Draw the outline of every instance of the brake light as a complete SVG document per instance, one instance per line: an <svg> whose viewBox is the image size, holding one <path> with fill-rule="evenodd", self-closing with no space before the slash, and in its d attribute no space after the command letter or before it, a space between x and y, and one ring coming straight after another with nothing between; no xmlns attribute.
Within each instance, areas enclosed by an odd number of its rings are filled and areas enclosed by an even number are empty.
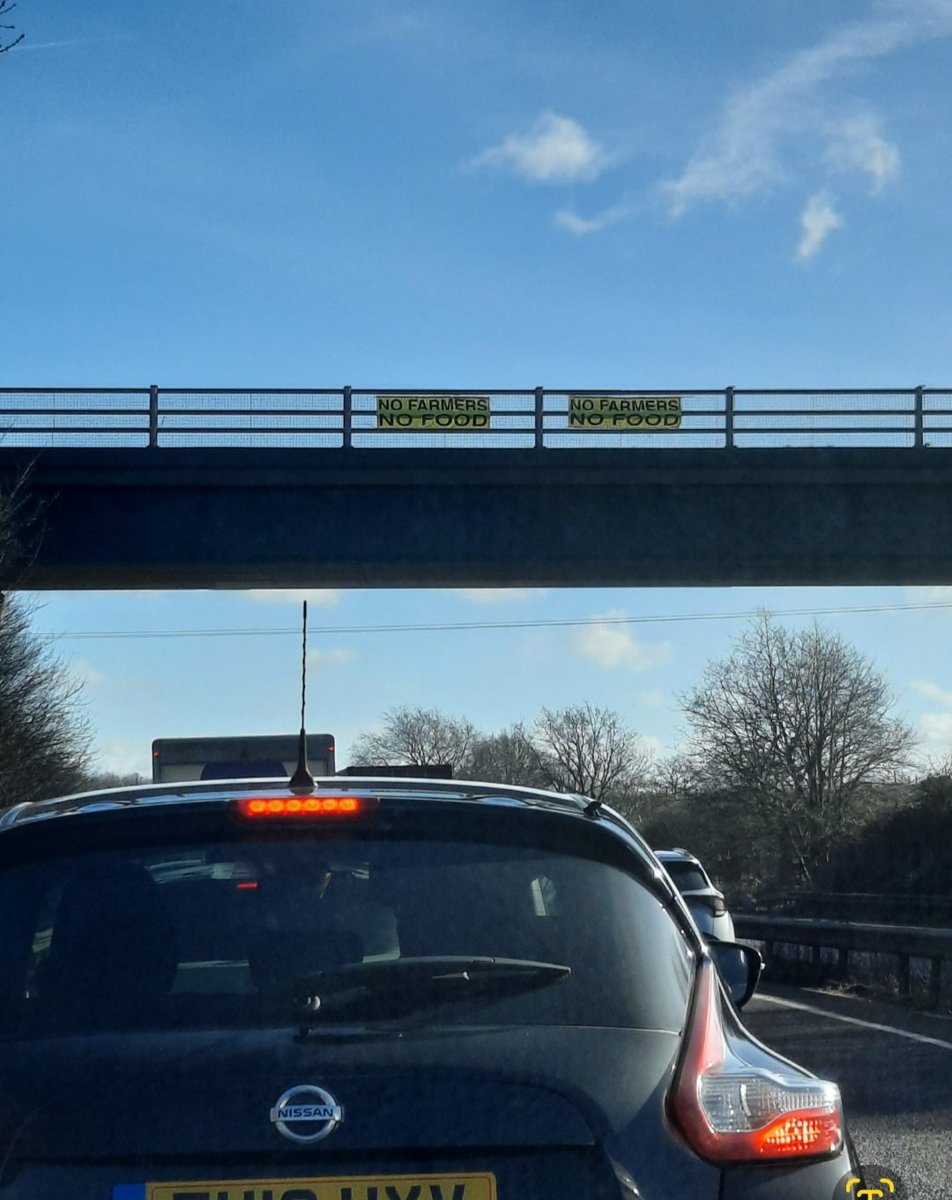
<svg viewBox="0 0 952 1200"><path fill-rule="evenodd" d="M244 797L237 800L237 811L243 818L254 819L277 820L288 818L344 818L356 816L366 812L373 805L367 797L318 795L314 796L268 797Z"/></svg>
<svg viewBox="0 0 952 1200"><path fill-rule="evenodd" d="M710 902L713 915L717 916L725 914L727 910L725 900L719 896L712 897Z"/></svg>
<svg viewBox="0 0 952 1200"><path fill-rule="evenodd" d="M771 1160L825 1156L838 1152L843 1144L843 1115L838 1087L831 1082L795 1074L779 1060L776 1072L744 1061L730 1047L722 1025L720 992L713 963L707 958L702 963L681 1059L669 1100L670 1113L693 1149L702 1157L717 1163Z"/></svg>

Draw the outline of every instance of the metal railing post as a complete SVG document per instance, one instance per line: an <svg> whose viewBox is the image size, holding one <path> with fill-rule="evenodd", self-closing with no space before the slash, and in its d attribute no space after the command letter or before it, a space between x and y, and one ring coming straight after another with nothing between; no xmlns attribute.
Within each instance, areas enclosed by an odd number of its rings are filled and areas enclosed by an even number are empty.
<svg viewBox="0 0 952 1200"><path fill-rule="evenodd" d="M155 385L151 385L149 389L149 415L148 444L150 448L156 448L158 444L159 422L159 388Z"/></svg>
<svg viewBox="0 0 952 1200"><path fill-rule="evenodd" d="M734 448L734 423L735 409L734 405L735 395L735 388L729 385L725 390L725 447L730 449Z"/></svg>
<svg viewBox="0 0 952 1200"><path fill-rule="evenodd" d="M343 448L348 449L352 448L353 417L352 398L352 386L346 385L343 389L342 423L343 433Z"/></svg>
<svg viewBox="0 0 952 1200"><path fill-rule="evenodd" d="M534 445L535 449L540 450L544 448L544 388L540 386L535 388L534 393L535 400L534 405Z"/></svg>
<svg viewBox="0 0 952 1200"><path fill-rule="evenodd" d="M924 387L921 385L915 389L914 398L914 447L921 448L925 445L924 438L924 408L923 399Z"/></svg>

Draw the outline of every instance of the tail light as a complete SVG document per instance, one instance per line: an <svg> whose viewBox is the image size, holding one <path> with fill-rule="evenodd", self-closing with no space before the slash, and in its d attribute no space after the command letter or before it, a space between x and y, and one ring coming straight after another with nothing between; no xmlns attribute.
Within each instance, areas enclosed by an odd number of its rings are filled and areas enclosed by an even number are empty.
<svg viewBox="0 0 952 1200"><path fill-rule="evenodd" d="M714 896L710 898L709 903L713 914L717 916L725 914L727 911L726 903L723 897L719 896Z"/></svg>
<svg viewBox="0 0 952 1200"><path fill-rule="evenodd" d="M670 1113L690 1145L701 1157L716 1163L782 1160L827 1156L837 1153L843 1145L843 1117L839 1091L834 1083L795 1073L789 1065L778 1060L776 1071L744 1061L730 1046L722 1023L720 992L713 963L705 958L701 964L681 1060L669 1098Z"/></svg>
<svg viewBox="0 0 952 1200"><path fill-rule="evenodd" d="M271 821L287 819L342 819L365 815L376 806L376 798L347 795L336 796L327 795L273 797L259 796L238 798L235 809L241 817L253 820Z"/></svg>

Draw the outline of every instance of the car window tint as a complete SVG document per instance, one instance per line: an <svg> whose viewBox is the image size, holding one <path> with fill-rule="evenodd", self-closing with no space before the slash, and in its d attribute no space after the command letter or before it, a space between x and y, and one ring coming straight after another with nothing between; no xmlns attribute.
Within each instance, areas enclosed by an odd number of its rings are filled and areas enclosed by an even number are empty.
<svg viewBox="0 0 952 1200"><path fill-rule="evenodd" d="M99 852L13 868L0 874L0 905L7 931L0 948L0 1037L78 1029L175 1028L292 1023L292 983L302 975L346 964L441 954L505 957L566 964L572 973L560 984L438 1007L432 1022L614 1025L678 1029L686 1002L691 956L678 926L642 884L619 868L572 855L494 844L363 839L355 842L259 841L154 850Z"/></svg>
<svg viewBox="0 0 952 1200"><path fill-rule="evenodd" d="M667 861L664 865L676 886L682 892L707 888L712 885L697 865L689 862Z"/></svg>

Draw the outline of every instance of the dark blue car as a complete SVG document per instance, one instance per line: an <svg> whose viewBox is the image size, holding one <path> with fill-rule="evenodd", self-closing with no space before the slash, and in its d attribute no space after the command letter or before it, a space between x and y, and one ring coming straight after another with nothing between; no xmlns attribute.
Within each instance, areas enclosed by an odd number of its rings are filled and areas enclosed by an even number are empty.
<svg viewBox="0 0 952 1200"><path fill-rule="evenodd" d="M499 785L430 780L337 778L294 792L284 783L214 783L127 789L14 807L0 820L0 1200L755 1200L826 1200L852 1168L838 1091L755 1042L737 1017L760 972L756 953L729 943L704 946L673 885L638 835L615 813L583 798Z"/></svg>

